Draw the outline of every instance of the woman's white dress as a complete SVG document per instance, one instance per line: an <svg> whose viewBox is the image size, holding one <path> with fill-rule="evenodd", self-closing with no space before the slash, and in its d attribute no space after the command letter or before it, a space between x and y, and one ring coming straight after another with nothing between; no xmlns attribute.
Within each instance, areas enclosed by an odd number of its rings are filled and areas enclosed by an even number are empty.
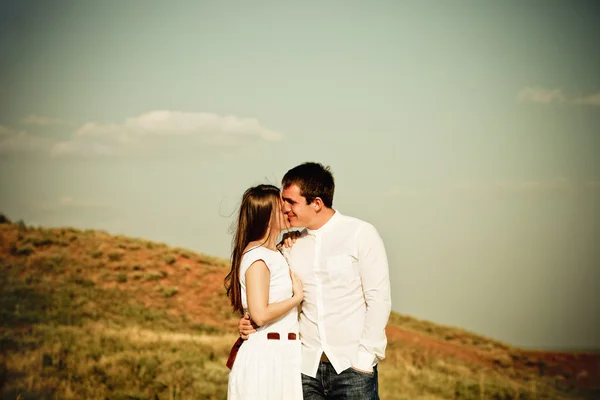
<svg viewBox="0 0 600 400"><path fill-rule="evenodd" d="M291 400L302 399L302 387L300 365L301 344L298 333L298 318L297 309L295 306L291 311L274 321L258 328L256 333L250 335L241 346L229 375L228 390L228 400L278 400L287 399ZM252 263L258 260L263 260L270 271L269 303L279 302L292 296L292 284L288 265L284 257L277 251L271 250L261 246L250 250L244 254L241 261L240 268L241 296L244 309L248 310L246 291L245 273ZM278 332L281 340L269 340L266 335L270 332ZM287 340L290 332L296 334L296 340Z"/></svg>

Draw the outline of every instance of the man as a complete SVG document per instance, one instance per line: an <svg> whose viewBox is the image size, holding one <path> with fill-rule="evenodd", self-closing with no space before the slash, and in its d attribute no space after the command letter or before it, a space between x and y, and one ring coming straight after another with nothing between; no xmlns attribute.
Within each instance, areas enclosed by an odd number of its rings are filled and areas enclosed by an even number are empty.
<svg viewBox="0 0 600 400"><path fill-rule="evenodd" d="M385 331L391 309L390 286L386 251L382 240L372 225L359 219L343 215L333 208L334 180L329 168L317 163L308 162L300 165L288 171L282 180L282 207L292 227L304 227L291 248L283 247L282 251L304 286L304 299L299 317L300 339L302 343L302 379L304 399L379 399L377 362L383 359L387 342ZM239 325L240 336L244 339L254 331L249 320L242 318Z"/></svg>

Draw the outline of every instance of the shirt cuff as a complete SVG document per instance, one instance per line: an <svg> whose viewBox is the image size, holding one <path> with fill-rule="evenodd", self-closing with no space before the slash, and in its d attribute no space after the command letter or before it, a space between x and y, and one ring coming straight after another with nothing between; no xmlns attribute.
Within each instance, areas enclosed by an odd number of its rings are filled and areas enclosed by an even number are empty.
<svg viewBox="0 0 600 400"><path fill-rule="evenodd" d="M361 370L371 372L373 371L373 366L376 357L372 354L363 351L359 351L357 356L356 363L352 366L354 367Z"/></svg>

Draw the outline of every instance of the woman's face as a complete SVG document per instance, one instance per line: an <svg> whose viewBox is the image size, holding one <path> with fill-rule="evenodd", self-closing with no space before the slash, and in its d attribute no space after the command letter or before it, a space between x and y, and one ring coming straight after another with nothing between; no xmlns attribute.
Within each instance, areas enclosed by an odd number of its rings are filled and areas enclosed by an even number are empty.
<svg viewBox="0 0 600 400"><path fill-rule="evenodd" d="M275 234L279 234L282 230L287 229L287 227L285 223L285 216L282 211L281 207L281 203L278 199L275 209L271 223L271 228Z"/></svg>

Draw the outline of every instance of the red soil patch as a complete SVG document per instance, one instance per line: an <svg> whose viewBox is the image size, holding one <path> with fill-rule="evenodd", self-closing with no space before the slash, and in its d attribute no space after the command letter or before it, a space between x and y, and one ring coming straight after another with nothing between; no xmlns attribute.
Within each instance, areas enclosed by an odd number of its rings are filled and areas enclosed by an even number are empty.
<svg viewBox="0 0 600 400"><path fill-rule="evenodd" d="M530 360L536 360L542 367L548 375L561 375L567 381L581 387L593 389L600 389L600 354L584 353L543 352L539 351L523 351L522 354Z"/></svg>
<svg viewBox="0 0 600 400"><path fill-rule="evenodd" d="M397 340L424 349L428 352L445 356L451 358L458 359L473 365L490 368L494 367L493 361L479 354L473 350L451 343L442 341L423 334L398 328L394 326L387 326L386 333L389 340Z"/></svg>
<svg viewBox="0 0 600 400"><path fill-rule="evenodd" d="M164 264L154 266L151 270L165 272L167 276L154 280L142 280L136 283L139 291L135 298L147 307L163 307L167 305L171 314L176 315L185 315L192 321L217 327L233 327L232 321L223 321L223 316L216 313L215 307L228 307L228 299L224 297L219 297L217 293L224 293L223 280L226 272L224 268L219 267L213 270L207 265L184 257L178 256L172 265ZM160 292L156 290L156 286L169 287L177 287L178 291L176 295L167 298ZM129 282L122 285L132 285Z"/></svg>

